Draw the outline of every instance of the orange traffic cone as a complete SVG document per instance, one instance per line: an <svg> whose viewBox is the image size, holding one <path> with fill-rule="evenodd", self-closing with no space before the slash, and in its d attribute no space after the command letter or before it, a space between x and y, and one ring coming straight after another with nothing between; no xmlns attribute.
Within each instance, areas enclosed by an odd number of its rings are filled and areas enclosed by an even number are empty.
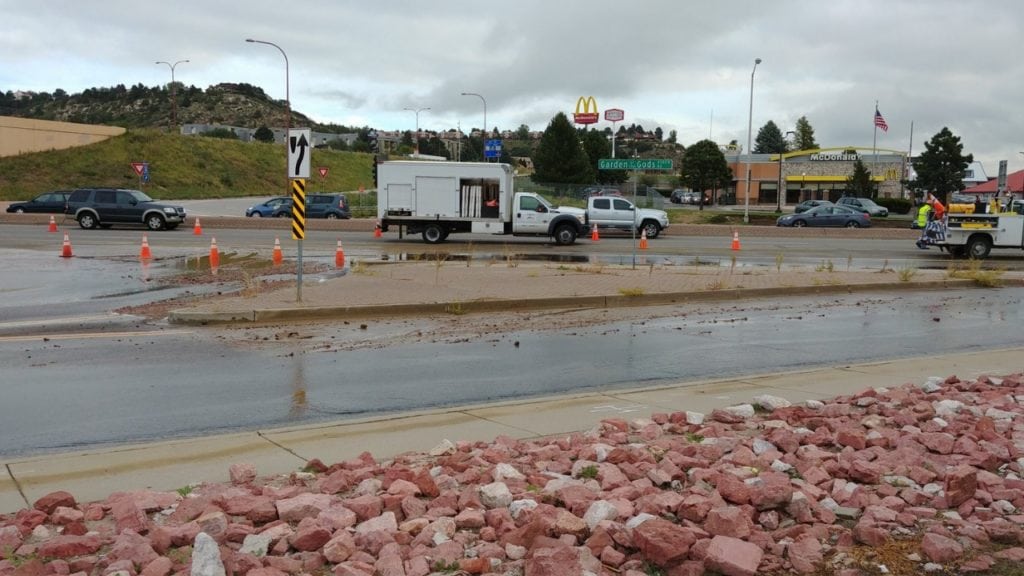
<svg viewBox="0 0 1024 576"><path fill-rule="evenodd" d="M140 254L140 259L147 260L152 258L151 250L148 241L147 235L143 234L141 247Z"/></svg>
<svg viewBox="0 0 1024 576"><path fill-rule="evenodd" d="M337 245L335 259L336 268L340 269L344 268L345 261L345 257L344 253L340 239L337 239Z"/></svg>
<svg viewBox="0 0 1024 576"><path fill-rule="evenodd" d="M646 233L646 230L642 230L639 245L639 249L644 250L648 249L648 241Z"/></svg>
<svg viewBox="0 0 1024 576"><path fill-rule="evenodd" d="M211 240L209 259L211 268L215 270L219 265L219 253L216 243L215 236Z"/></svg>
<svg viewBox="0 0 1024 576"><path fill-rule="evenodd" d="M591 241L599 241L599 236L598 229L596 223L592 225L591 236Z"/></svg>
<svg viewBox="0 0 1024 576"><path fill-rule="evenodd" d="M57 226L55 219L55 218L52 214L50 217L48 228L48 232L52 233L56 233L58 231Z"/></svg>
<svg viewBox="0 0 1024 576"><path fill-rule="evenodd" d="M66 231L64 234L62 250L61 257L66 258L70 258L73 256L72 252L72 248L69 237L69 235Z"/></svg>
<svg viewBox="0 0 1024 576"><path fill-rule="evenodd" d="M198 217L196 217L194 227L193 234L197 236L201 235L202 233L202 229L200 223L200 221Z"/></svg>
<svg viewBox="0 0 1024 576"><path fill-rule="evenodd" d="M275 238L275 243L273 251L272 261L274 266L282 265L283 260L283 256L279 238Z"/></svg>
<svg viewBox="0 0 1024 576"><path fill-rule="evenodd" d="M374 234L374 238L380 238L382 237L382 233L381 226L380 222L378 221L375 226Z"/></svg>
<svg viewBox="0 0 1024 576"><path fill-rule="evenodd" d="M738 234L738 231L734 231L734 235L732 240L731 249L734 251L738 251L741 249L740 242Z"/></svg>

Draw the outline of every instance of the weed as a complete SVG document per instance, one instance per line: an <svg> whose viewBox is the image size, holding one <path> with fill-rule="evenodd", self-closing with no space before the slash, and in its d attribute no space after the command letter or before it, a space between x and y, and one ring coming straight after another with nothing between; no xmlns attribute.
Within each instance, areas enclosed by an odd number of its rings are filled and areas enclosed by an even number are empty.
<svg viewBox="0 0 1024 576"><path fill-rule="evenodd" d="M898 270L898 276L901 282L907 282L911 281L916 274L917 270L909 266L905 266Z"/></svg>
<svg viewBox="0 0 1024 576"><path fill-rule="evenodd" d="M737 258L735 254L731 254L730 269L730 275L733 274L736 266L737 260Z"/></svg>
<svg viewBox="0 0 1024 576"><path fill-rule="evenodd" d="M596 479L598 474L598 469L596 465L590 465L581 469L578 475L578 477L590 479Z"/></svg>
<svg viewBox="0 0 1024 576"><path fill-rule="evenodd" d="M459 302L455 302L445 305L445 312L449 314L456 315L465 315L466 311Z"/></svg>
<svg viewBox="0 0 1024 576"><path fill-rule="evenodd" d="M447 573L452 572L456 572L460 570L460 566L458 560L452 560L451 562L447 562L443 560L439 560L434 563L433 568L434 572L443 572Z"/></svg>
<svg viewBox="0 0 1024 576"><path fill-rule="evenodd" d="M441 269L447 259L448 255L439 253L436 255L435 266L435 285L437 285L439 281L439 277Z"/></svg>
<svg viewBox="0 0 1024 576"><path fill-rule="evenodd" d="M688 432L684 435L687 441L693 443L699 443L703 441L705 437L696 433Z"/></svg>
<svg viewBox="0 0 1024 576"><path fill-rule="evenodd" d="M556 269L560 271L570 271L573 269L565 265L559 265Z"/></svg>
<svg viewBox="0 0 1024 576"><path fill-rule="evenodd" d="M258 296L259 288L259 280L252 274L243 268L239 270L242 277L243 287L240 294L244 297L254 298Z"/></svg>
<svg viewBox="0 0 1024 576"><path fill-rule="evenodd" d="M658 566L650 562L645 562L643 566L643 572L648 576L666 576L665 570Z"/></svg>
<svg viewBox="0 0 1024 576"><path fill-rule="evenodd" d="M527 484L526 489L527 492L535 493L540 492L540 487L536 485L532 484Z"/></svg>
<svg viewBox="0 0 1024 576"><path fill-rule="evenodd" d="M783 253L779 252L781 253L776 254L775 261L777 272L781 272L781 268L783 263L784 257Z"/></svg>
<svg viewBox="0 0 1024 576"><path fill-rule="evenodd" d="M710 282L705 286L708 291L716 291L724 289L726 286L726 282L722 279L717 279Z"/></svg>
<svg viewBox="0 0 1024 576"><path fill-rule="evenodd" d="M175 491L182 497L186 497L194 491L194 487L190 485L185 486L180 488Z"/></svg>
<svg viewBox="0 0 1024 576"><path fill-rule="evenodd" d="M638 297L644 295L645 292L643 288L619 288L618 291L621 295L628 297Z"/></svg>
<svg viewBox="0 0 1024 576"><path fill-rule="evenodd" d="M354 259L350 265L350 272L354 274L358 274L371 276L375 273L365 263L361 261L355 261Z"/></svg>
<svg viewBox="0 0 1024 576"><path fill-rule="evenodd" d="M654 265L652 262L649 266L649 276L652 276L653 274L654 269Z"/></svg>
<svg viewBox="0 0 1024 576"><path fill-rule="evenodd" d="M540 276L539 272L535 270L531 270L531 271L527 273L527 276L531 278L536 278Z"/></svg>
<svg viewBox="0 0 1024 576"><path fill-rule="evenodd" d="M16 569L27 563L38 559L38 556L34 553L21 555L14 554L6 555L0 554L0 558L7 557L11 565Z"/></svg>
<svg viewBox="0 0 1024 576"><path fill-rule="evenodd" d="M972 260L967 263L966 267L952 266L947 270L947 275L952 278L970 279L980 286L987 287L997 287L1002 285L1002 279L1003 269L997 269L987 270L982 268L981 260Z"/></svg>
<svg viewBox="0 0 1024 576"><path fill-rule="evenodd" d="M893 270L889 267L889 263L888 259L885 259L881 268L878 273L885 273Z"/></svg>
<svg viewBox="0 0 1024 576"><path fill-rule="evenodd" d="M849 254L847 258L847 272L849 272L852 264L853 258L852 254Z"/></svg>
<svg viewBox="0 0 1024 576"><path fill-rule="evenodd" d="M829 260L825 260L821 262L817 267L816 265L815 271L820 272L825 272L832 273L834 270L834 265L830 259Z"/></svg>

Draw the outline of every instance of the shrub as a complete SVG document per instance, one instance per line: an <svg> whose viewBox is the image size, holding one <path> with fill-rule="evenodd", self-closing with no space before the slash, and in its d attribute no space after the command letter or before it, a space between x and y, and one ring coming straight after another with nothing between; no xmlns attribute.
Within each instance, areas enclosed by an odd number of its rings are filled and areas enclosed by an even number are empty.
<svg viewBox="0 0 1024 576"><path fill-rule="evenodd" d="M912 201L908 199L896 198L878 198L874 201L879 205L887 208L891 213L900 214L905 214L910 213L913 207Z"/></svg>

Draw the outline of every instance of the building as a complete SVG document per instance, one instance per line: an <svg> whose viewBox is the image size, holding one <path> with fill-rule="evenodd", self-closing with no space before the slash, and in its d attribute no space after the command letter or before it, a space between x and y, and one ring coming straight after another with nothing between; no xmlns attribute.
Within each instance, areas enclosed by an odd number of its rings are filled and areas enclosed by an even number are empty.
<svg viewBox="0 0 1024 576"><path fill-rule="evenodd" d="M750 171L749 205L793 205L808 199L836 200L845 194L847 180L852 175L855 162L859 159L871 174L871 179L878 184L878 197L901 198L907 194L902 183L907 165L905 152L888 149L849 146L797 151L780 154L741 154L735 149L725 149L726 160L733 171L733 181L731 185L737 203L747 203L747 167ZM782 191L781 202L779 195L780 186Z"/></svg>
<svg viewBox="0 0 1024 576"><path fill-rule="evenodd" d="M1019 171L1007 174L1005 192L1013 194L1019 198L1024 198L1024 170ZM981 184L967 188L962 192L965 194L973 194L989 196L995 195L998 191L998 179L993 178Z"/></svg>
<svg viewBox="0 0 1024 576"><path fill-rule="evenodd" d="M234 133L239 140L245 142L254 141L257 129L217 124L183 124L180 129L181 135L201 135L217 129L227 129ZM317 147L325 146L334 141L343 141L350 147L356 140L358 135L354 133L341 134L316 132L311 132L312 146ZM286 132L283 128L272 128L275 143L285 144Z"/></svg>
<svg viewBox="0 0 1024 576"><path fill-rule="evenodd" d="M2 116L0 120L0 157L14 156L25 153L64 149L96 143L125 133L125 129L121 127L93 125Z"/></svg>

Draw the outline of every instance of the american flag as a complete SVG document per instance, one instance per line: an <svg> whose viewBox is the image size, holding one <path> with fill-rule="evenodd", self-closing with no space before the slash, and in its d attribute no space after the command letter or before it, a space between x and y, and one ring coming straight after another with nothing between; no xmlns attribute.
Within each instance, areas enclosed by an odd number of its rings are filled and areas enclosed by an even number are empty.
<svg viewBox="0 0 1024 576"><path fill-rule="evenodd" d="M876 107L876 111L874 117L874 125L878 128L880 128L883 132L887 132L888 126L885 120Z"/></svg>

